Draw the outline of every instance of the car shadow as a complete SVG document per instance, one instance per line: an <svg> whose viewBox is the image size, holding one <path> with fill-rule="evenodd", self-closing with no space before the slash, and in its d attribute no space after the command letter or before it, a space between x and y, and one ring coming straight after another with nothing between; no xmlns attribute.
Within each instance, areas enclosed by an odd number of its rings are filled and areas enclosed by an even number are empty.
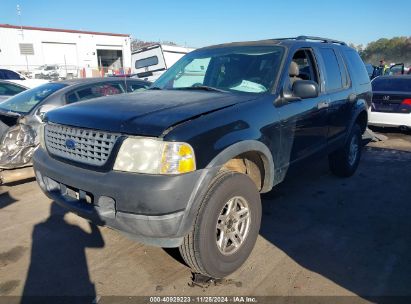
<svg viewBox="0 0 411 304"><path fill-rule="evenodd" d="M279 185L271 192L263 196L263 215L260 235L284 252L293 260L306 269L319 274L348 290L364 298L371 298L377 296L411 296L411 220L411 189L408 184L411 179L411 153L376 149L365 149L366 156L354 177L342 179L332 176L325 160L304 164L298 169L291 169L283 183ZM367 162L367 170L363 170Z"/></svg>
<svg viewBox="0 0 411 304"><path fill-rule="evenodd" d="M5 186L13 187L11 186L16 186L32 182L36 180L36 178L34 177L28 177L30 178L26 178L19 180L7 183L2 184Z"/></svg>
<svg viewBox="0 0 411 304"><path fill-rule="evenodd" d="M0 209L4 208L18 201L11 196L10 195L8 191L0 194Z"/></svg>
<svg viewBox="0 0 411 304"><path fill-rule="evenodd" d="M34 226L32 237L31 260L23 292L22 303L41 303L43 298L47 303L50 296L57 296L56 300L61 301L66 300L72 303L91 303L96 297L96 292L94 284L90 280L87 261L85 252L86 248L100 248L104 247L104 241L98 227L90 223L90 233L86 232L76 225L69 224L64 220L64 216L68 211L53 202L51 205L50 214L46 221L40 223Z"/></svg>
<svg viewBox="0 0 411 304"><path fill-rule="evenodd" d="M411 130L410 128L405 130L400 128L390 127L385 127L369 126L370 129L375 132L382 133L388 133L402 135L400 134L407 135L411 135Z"/></svg>

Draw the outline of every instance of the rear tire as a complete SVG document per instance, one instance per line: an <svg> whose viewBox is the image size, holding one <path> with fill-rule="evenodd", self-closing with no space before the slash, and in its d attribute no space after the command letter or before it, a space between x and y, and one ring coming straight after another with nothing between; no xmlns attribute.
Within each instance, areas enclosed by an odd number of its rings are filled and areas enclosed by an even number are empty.
<svg viewBox="0 0 411 304"><path fill-rule="evenodd" d="M344 146L338 150L330 154L328 158L329 162L329 166L332 173L337 176L342 177L349 177L353 175L358 167L361 156L362 145L361 141L362 139L360 126L357 124L355 124L352 129L348 139Z"/></svg>
<svg viewBox="0 0 411 304"><path fill-rule="evenodd" d="M229 171L222 171L212 182L201 204L192 230L184 239L183 244L179 247L182 257L195 273L199 273L214 278L221 278L230 274L239 268L249 256L255 244L259 232L261 220L261 202L259 193L254 183L247 175Z"/></svg>

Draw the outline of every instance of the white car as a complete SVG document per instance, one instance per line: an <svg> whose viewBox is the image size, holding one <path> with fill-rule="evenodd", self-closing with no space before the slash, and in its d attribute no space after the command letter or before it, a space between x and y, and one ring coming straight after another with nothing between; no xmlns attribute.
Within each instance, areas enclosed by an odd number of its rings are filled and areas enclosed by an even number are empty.
<svg viewBox="0 0 411 304"><path fill-rule="evenodd" d="M67 66L63 67L56 64L51 64L53 65L43 65L30 72L29 76L33 79L46 79L57 80L70 79L74 78L78 76L78 72L76 68L73 66Z"/></svg>
<svg viewBox="0 0 411 304"><path fill-rule="evenodd" d="M373 79L372 83L373 95L372 104L369 110L369 125L384 127L399 127L403 129L411 129L411 75L402 75L400 76L381 76Z"/></svg>
<svg viewBox="0 0 411 304"><path fill-rule="evenodd" d="M180 46L163 44L152 44L154 45L145 46L137 50L132 53L132 74L136 74L137 78L152 82L156 80L168 69L182 57L186 54L194 50L194 48L189 48Z"/></svg>
<svg viewBox="0 0 411 304"><path fill-rule="evenodd" d="M0 80L4 80L15 83L21 85L25 86L23 87L33 88L48 82L47 80L39 79L31 79L15 71L7 69L0 69Z"/></svg>

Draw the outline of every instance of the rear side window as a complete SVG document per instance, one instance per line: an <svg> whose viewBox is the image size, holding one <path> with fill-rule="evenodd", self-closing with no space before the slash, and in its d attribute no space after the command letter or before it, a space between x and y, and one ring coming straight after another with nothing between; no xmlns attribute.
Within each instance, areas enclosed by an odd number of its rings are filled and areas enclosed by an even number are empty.
<svg viewBox="0 0 411 304"><path fill-rule="evenodd" d="M67 95L66 99L67 103L72 103L78 101L78 98L76 93L74 92L72 93Z"/></svg>
<svg viewBox="0 0 411 304"><path fill-rule="evenodd" d="M76 92L78 97L78 100L85 100L104 96L113 95L124 93L124 91L122 87L119 83L104 83L102 84L95 84L81 89Z"/></svg>
<svg viewBox="0 0 411 304"><path fill-rule="evenodd" d="M146 67L157 65L159 61L157 56L153 56L151 57L150 57L138 60L135 63L135 68L137 69L141 68Z"/></svg>
<svg viewBox="0 0 411 304"><path fill-rule="evenodd" d="M12 96L17 94L25 90L24 88L12 84L6 83L0 83L0 95Z"/></svg>
<svg viewBox="0 0 411 304"><path fill-rule="evenodd" d="M346 50L344 53L351 71L355 75L358 80L360 84L365 84L369 83L370 79L366 68L364 63L357 52L353 50Z"/></svg>
<svg viewBox="0 0 411 304"><path fill-rule="evenodd" d="M327 91L334 91L342 89L343 85L341 73L339 64L335 53L332 48L320 48L320 52L324 62L325 68L325 73L326 87Z"/></svg>
<svg viewBox="0 0 411 304"><path fill-rule="evenodd" d="M4 69L0 69L0 79L16 80L20 80L21 79L19 75L19 74L16 73L12 71Z"/></svg>

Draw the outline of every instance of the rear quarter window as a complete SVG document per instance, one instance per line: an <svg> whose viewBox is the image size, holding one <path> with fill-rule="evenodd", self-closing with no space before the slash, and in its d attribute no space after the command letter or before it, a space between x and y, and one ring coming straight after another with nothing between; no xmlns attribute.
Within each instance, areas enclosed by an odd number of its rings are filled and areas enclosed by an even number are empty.
<svg viewBox="0 0 411 304"><path fill-rule="evenodd" d="M350 70L353 75L359 82L359 84L366 84L370 82L370 80L366 67L364 63L357 52L353 50L345 50L344 53L346 59L348 63Z"/></svg>
<svg viewBox="0 0 411 304"><path fill-rule="evenodd" d="M119 83L102 83L100 84L96 84L80 89L76 92L79 99L80 100L85 100L104 96L113 95L124 93L124 89L123 88Z"/></svg>

